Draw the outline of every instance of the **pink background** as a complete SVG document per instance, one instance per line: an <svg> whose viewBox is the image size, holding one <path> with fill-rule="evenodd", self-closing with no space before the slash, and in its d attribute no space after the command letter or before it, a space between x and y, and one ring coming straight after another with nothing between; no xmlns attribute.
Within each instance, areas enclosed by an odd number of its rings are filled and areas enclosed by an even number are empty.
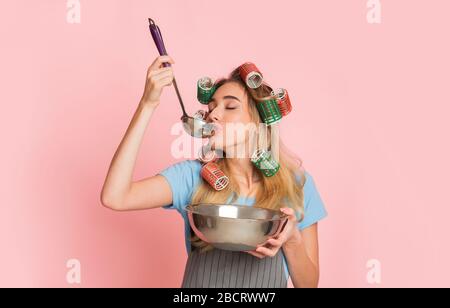
<svg viewBox="0 0 450 308"><path fill-rule="evenodd" d="M448 175L450 171L448 138L450 49L448 39L450 4L448 0L420 1L382 1L382 23L373 25L366 21L366 0L328 1L323 0L305 1L125 1L111 0L81 1L81 24L66 23L66 0L22 1L3 1L0 15L1 51L1 150L0 274L0 286L51 287L73 287L66 282L66 261L73 258L81 261L82 287L176 287L180 284L186 258L181 217L174 211L154 210L118 214L100 206L99 195L109 163L128 125L142 93L146 68L158 54L147 29L147 17L153 17L160 25L170 55L176 60L175 73L188 110L193 113L199 106L195 98L195 82L203 75L224 76L234 67L248 60L255 62L265 74L269 83L287 88L294 104L294 112L282 121L282 138L299 155L314 178L330 215L320 226L321 287L350 287L449 286L450 268ZM163 92L162 103L148 129L137 164L135 179L151 176L176 161L170 154L170 144L177 136L170 136L170 128L181 115L173 88ZM366 279L366 261L377 258L381 263L381 285L370 285Z"/></svg>

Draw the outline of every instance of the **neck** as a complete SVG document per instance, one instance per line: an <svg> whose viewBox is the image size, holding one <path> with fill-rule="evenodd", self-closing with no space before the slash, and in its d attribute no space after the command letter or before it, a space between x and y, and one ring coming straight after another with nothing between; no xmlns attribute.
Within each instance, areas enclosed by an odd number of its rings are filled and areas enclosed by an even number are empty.
<svg viewBox="0 0 450 308"><path fill-rule="evenodd" d="M248 158L227 158L227 164L234 177L239 181L240 185L245 185L246 188L250 190L253 188L253 184L257 183L260 179L259 175L256 171L250 159Z"/></svg>

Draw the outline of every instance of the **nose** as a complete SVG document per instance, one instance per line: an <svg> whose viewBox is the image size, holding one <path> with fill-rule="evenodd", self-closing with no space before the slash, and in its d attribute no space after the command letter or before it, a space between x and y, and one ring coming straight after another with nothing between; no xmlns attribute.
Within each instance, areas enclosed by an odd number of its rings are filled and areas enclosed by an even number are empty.
<svg viewBox="0 0 450 308"><path fill-rule="evenodd" d="M210 112L209 112L206 121L207 119L207 122L217 123L221 121L221 116L219 111L217 110L220 108L215 108Z"/></svg>

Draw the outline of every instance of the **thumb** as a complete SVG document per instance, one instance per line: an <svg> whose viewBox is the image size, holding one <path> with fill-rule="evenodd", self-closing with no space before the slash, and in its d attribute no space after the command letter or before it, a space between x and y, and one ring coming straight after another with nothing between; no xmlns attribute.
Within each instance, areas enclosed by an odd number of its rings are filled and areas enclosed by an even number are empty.
<svg viewBox="0 0 450 308"><path fill-rule="evenodd" d="M295 218L296 218L294 209L290 208L289 208L283 207L285 208L280 208L280 211L289 216L291 216L290 218L294 217Z"/></svg>

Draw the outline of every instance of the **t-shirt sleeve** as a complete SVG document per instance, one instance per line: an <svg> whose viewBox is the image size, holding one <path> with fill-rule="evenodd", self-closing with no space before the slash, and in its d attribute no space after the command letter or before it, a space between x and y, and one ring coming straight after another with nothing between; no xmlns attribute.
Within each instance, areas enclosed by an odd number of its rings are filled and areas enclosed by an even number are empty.
<svg viewBox="0 0 450 308"><path fill-rule="evenodd" d="M186 207L191 201L192 195L200 181L200 173L201 165L199 161L193 160L187 160L172 165L161 171L159 174L165 178L169 184L172 194L172 204L163 206L164 209L175 209L183 215Z"/></svg>
<svg viewBox="0 0 450 308"><path fill-rule="evenodd" d="M324 218L328 215L323 202L318 191L313 178L308 172L305 172L306 181L303 188L304 198L304 219L298 223L298 229L302 230L316 223L320 220Z"/></svg>

